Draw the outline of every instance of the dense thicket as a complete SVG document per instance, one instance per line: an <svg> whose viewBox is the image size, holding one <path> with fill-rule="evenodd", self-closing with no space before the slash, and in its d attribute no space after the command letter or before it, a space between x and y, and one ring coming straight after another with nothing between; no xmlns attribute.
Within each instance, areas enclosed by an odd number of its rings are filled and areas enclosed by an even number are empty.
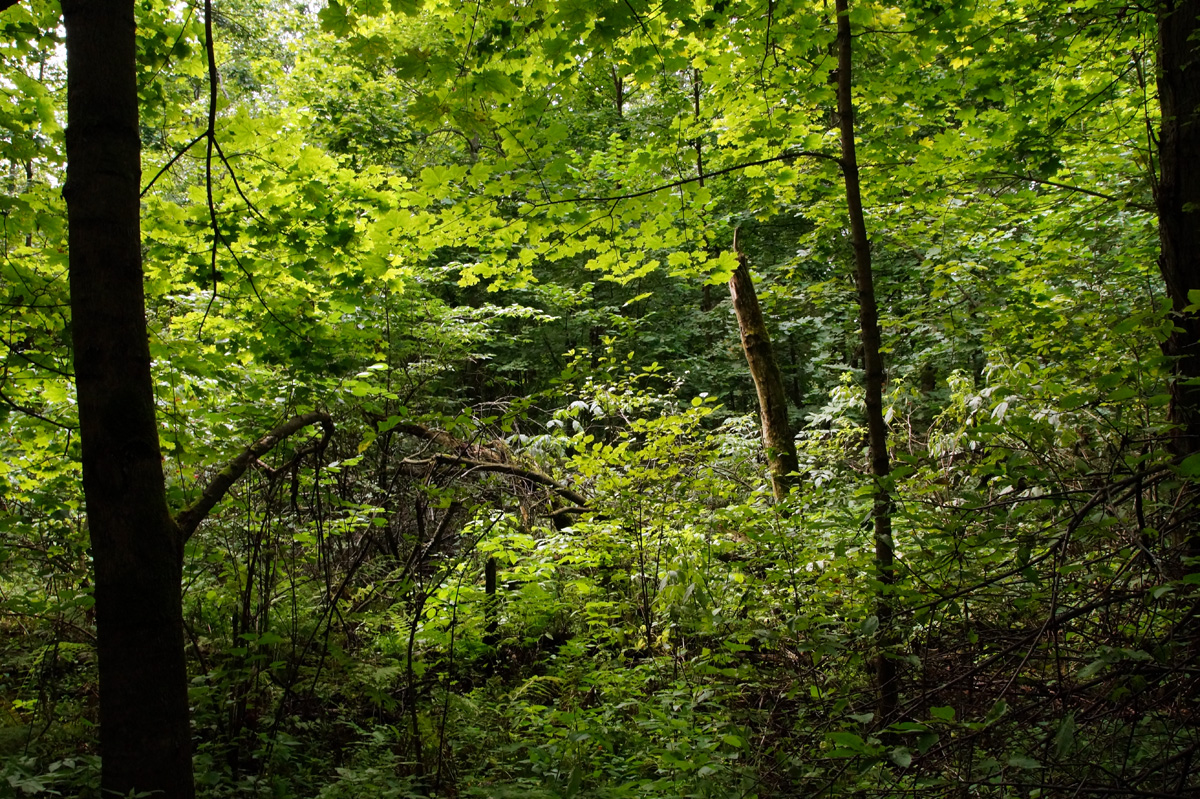
<svg viewBox="0 0 1200 799"><path fill-rule="evenodd" d="M1194 3L852 3L840 27L834 4L765 0L595 0L331 2L320 8L244 0L172 5L147 0L136 5L144 307L166 500L185 539L180 591L197 796L760 797L801 796L1174 797L1197 793L1197 595L1193 371L1194 198ZM0 13L3 255L0 272L0 794L100 796L99 701L115 696L97 662L97 522L85 514L79 414L87 368L67 280L66 69L58 3L26 0ZM796 446L794 473L773 472L729 290L740 256L759 302Z"/></svg>

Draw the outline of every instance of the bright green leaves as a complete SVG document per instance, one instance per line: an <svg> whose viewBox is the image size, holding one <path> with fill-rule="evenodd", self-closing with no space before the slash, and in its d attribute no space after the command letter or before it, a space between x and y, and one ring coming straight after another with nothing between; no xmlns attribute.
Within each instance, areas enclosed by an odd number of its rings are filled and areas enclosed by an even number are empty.
<svg viewBox="0 0 1200 799"><path fill-rule="evenodd" d="M359 17L379 17L389 10L400 15L413 16L419 13L423 4L423 0L352 0L346 3L331 0L326 6L317 13L322 30L343 38L354 30Z"/></svg>
<svg viewBox="0 0 1200 799"><path fill-rule="evenodd" d="M474 92L486 95L492 95L501 99L512 98L519 89L519 85L503 72L497 69L485 69L474 72L471 76L469 86Z"/></svg>
<svg viewBox="0 0 1200 799"><path fill-rule="evenodd" d="M61 105L65 99L59 35L59 9L55 3L25 2L9 8L0 17L0 52L5 90L0 97L0 157L7 166L0 183L0 218L3 222L0 264L0 305L4 310L0 348L0 459L0 495L6 514L23 507L35 515L77 503L78 464L71 459L79 451L69 432L77 425L73 385L71 379L65 212L62 196L63 139ZM63 513L53 525L60 528L71 514ZM11 568L23 568L24 557L16 557ZM12 518L2 520L7 538ZM0 547L0 558L13 554ZM48 605L44 612L58 612Z"/></svg>

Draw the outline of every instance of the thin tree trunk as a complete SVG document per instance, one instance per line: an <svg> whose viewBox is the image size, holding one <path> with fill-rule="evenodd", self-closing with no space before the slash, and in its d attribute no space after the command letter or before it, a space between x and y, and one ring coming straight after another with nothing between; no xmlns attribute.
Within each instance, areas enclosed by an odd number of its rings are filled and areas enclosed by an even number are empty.
<svg viewBox="0 0 1200 799"><path fill-rule="evenodd" d="M1159 177L1156 196L1161 246L1159 265L1174 312L1176 329L1164 344L1164 352L1175 359L1171 394L1170 419L1175 426L1170 446L1178 458L1200 451L1200 385L1188 384L1200 377L1200 316L1184 311L1192 303L1188 293L1200 289L1200 38L1200 0L1165 0L1158 7L1159 61L1158 86L1162 120L1159 141ZM1200 555L1200 535L1193 529L1188 538L1189 555Z"/></svg>
<svg viewBox="0 0 1200 799"><path fill-rule="evenodd" d="M497 561L495 557L487 557L485 564L485 624L484 643L490 647L495 647L498 643L499 598L497 592Z"/></svg>
<svg viewBox="0 0 1200 799"><path fill-rule="evenodd" d="M889 589L895 582L894 554L891 523L892 501L885 482L891 470L886 440L888 433L883 413L882 390L884 371L881 353L881 341L873 279L870 246L864 218L856 153L852 93L852 39L847 0L836 0L838 56L837 104L841 138L842 160L855 265L855 274L860 312L860 329L863 351L865 400L871 473L875 481L873 508L876 576L881 585L876 612L885 646L893 640L892 622L893 612ZM898 686L895 662L880 652L876 664L879 693L878 712L880 722L886 724L894 714L898 705Z"/></svg>
<svg viewBox="0 0 1200 799"><path fill-rule="evenodd" d="M153 395L144 305L139 222L140 162L134 7L133 0L63 0L68 72L67 182L64 189L69 220L69 277L84 486L95 573L96 619L99 651L101 779L102 793L124 796L136 790L174 799L194 796L181 604L182 539L166 503Z"/></svg>
<svg viewBox="0 0 1200 799"><path fill-rule="evenodd" d="M734 248L739 264L729 282L729 291L738 321L742 345L758 396L763 438L771 476L773 493L777 501L782 501L792 487L798 467L794 438L788 419L786 394L780 370L774 356L769 336L749 271L747 258L741 250L738 242L739 230L734 233Z"/></svg>

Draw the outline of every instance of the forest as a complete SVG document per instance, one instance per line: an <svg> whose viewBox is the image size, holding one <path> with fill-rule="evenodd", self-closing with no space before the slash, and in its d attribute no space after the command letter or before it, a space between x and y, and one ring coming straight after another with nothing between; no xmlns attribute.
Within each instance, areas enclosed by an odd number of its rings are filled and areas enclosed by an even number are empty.
<svg viewBox="0 0 1200 799"><path fill-rule="evenodd" d="M1053 799L1200 795L1200 0L0 0L0 797L633 799L910 798Z"/></svg>

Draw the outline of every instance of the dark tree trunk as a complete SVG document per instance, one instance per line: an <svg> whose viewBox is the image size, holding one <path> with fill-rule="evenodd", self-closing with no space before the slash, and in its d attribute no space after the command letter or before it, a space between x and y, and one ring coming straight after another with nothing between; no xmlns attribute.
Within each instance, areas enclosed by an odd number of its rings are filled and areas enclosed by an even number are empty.
<svg viewBox="0 0 1200 799"><path fill-rule="evenodd" d="M787 399L780 370L773 353L769 336L752 281L746 257L739 247L738 231L734 232L734 248L738 261L738 266L729 282L729 291L738 321L742 345L757 392L763 436L771 477L773 493L777 501L783 500L792 486L798 466L795 444L787 414Z"/></svg>
<svg viewBox="0 0 1200 799"><path fill-rule="evenodd" d="M115 796L144 791L172 799L193 796L181 595L182 539L166 503L152 388L141 270L139 215L140 167L134 9L133 0L63 0L68 72L67 182L64 190L68 211L72 327L87 515L93 553L99 662L102 790Z"/></svg>
<svg viewBox="0 0 1200 799"><path fill-rule="evenodd" d="M875 484L873 507L876 570L881 589L876 611L885 644L892 640L892 600L888 590L895 582L894 553L891 522L892 504L886 483L890 470L882 397L884 371L881 353L881 340L873 281L871 252L864 218L856 153L852 93L852 39L847 0L835 0L838 19L838 43L837 104L841 137L842 167L845 181L859 305L870 465ZM882 723L887 723L895 713L898 703L898 687L895 662L881 653L877 659L877 678L879 686L878 714Z"/></svg>
<svg viewBox="0 0 1200 799"><path fill-rule="evenodd" d="M1159 264L1175 316L1176 329L1164 345L1164 352L1175 359L1170 417L1175 426L1171 443L1175 454L1180 458L1200 451L1200 385L1187 384L1200 377L1200 316L1184 311L1192 303L1188 293L1200 289L1200 49L1199 0L1165 0L1158 9L1159 57L1158 87L1162 118L1159 142L1159 177L1156 196L1161 246ZM1190 555L1200 555L1200 536L1194 530L1189 537Z"/></svg>
<svg viewBox="0 0 1200 799"><path fill-rule="evenodd" d="M497 592L497 560L493 557L488 557L485 563L485 627L484 640L485 644L494 648L498 643L499 599Z"/></svg>

